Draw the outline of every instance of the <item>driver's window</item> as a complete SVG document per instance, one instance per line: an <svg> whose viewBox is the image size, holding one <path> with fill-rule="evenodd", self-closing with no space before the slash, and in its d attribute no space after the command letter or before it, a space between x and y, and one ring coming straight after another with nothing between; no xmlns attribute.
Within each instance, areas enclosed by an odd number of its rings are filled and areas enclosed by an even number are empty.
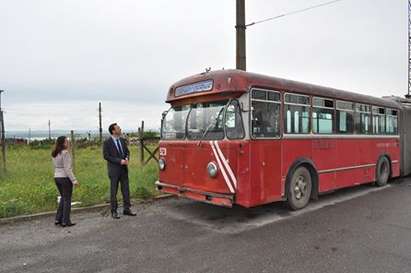
<svg viewBox="0 0 411 273"><path fill-rule="evenodd" d="M240 108L238 102L239 101L234 100L228 105L225 116L225 123L227 138L230 139L240 139L244 138L245 133L244 132L243 124L241 114Z"/></svg>
<svg viewBox="0 0 411 273"><path fill-rule="evenodd" d="M226 126L228 129L232 129L235 128L236 124L236 109L234 105L232 104L227 107L226 120Z"/></svg>

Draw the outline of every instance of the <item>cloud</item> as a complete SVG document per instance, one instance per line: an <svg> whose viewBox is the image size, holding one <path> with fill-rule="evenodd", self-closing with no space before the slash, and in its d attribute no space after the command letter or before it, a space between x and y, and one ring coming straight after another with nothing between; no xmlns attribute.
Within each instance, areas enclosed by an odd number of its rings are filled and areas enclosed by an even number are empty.
<svg viewBox="0 0 411 273"><path fill-rule="evenodd" d="M160 112L168 107L164 102L169 86L183 77L201 72L210 66L214 69L235 67L235 3L231 1L217 1L159 0L155 1L115 0L63 1L44 0L36 1L0 1L0 31L2 38L0 45L0 88L6 90L3 101L9 128L43 128L50 117L56 126L63 128L95 128L97 101L105 101L105 111L119 107L123 112L109 112L110 119L118 119L128 126L135 127L137 119L145 119L154 124L159 122ZM333 5L247 28L247 58L249 71L350 90L375 96L392 95L403 95L407 89L407 20L406 5L401 1L367 0L361 1L345 0ZM273 1L254 0L247 2L247 23L323 2L319 0Z"/></svg>

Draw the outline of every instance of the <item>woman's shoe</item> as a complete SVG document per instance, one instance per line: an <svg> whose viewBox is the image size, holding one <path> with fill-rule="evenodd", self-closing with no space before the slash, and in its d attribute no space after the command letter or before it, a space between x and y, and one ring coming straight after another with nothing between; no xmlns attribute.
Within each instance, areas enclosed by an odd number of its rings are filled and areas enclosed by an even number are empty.
<svg viewBox="0 0 411 273"><path fill-rule="evenodd" d="M61 225L62 223L59 221L55 221L54 225L55 223L56 227L57 225Z"/></svg>
<svg viewBox="0 0 411 273"><path fill-rule="evenodd" d="M76 223L70 223L66 224L61 224L62 227L70 227L76 225Z"/></svg>

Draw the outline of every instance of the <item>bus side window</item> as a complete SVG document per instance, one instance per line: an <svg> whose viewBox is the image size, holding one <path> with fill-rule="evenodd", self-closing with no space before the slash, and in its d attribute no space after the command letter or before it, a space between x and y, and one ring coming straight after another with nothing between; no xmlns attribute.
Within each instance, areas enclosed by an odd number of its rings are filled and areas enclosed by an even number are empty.
<svg viewBox="0 0 411 273"><path fill-rule="evenodd" d="M309 134L309 97L301 95L287 94L285 96L285 112L284 116L285 132L289 134Z"/></svg>
<svg viewBox="0 0 411 273"><path fill-rule="evenodd" d="M379 121L379 116L373 116L373 133L375 134L379 134L379 125L378 127Z"/></svg>
<svg viewBox="0 0 411 273"><path fill-rule="evenodd" d="M281 98L280 93L278 92L271 91L259 89L254 89L252 95L252 124L251 128L253 137L260 138L269 138L278 137L280 134L280 126L279 122L280 118Z"/></svg>
<svg viewBox="0 0 411 273"><path fill-rule="evenodd" d="M398 133L398 113L396 110L388 109L386 111L386 133L392 135L397 135Z"/></svg>
<svg viewBox="0 0 411 273"><path fill-rule="evenodd" d="M385 109L380 107L372 107L372 115L373 133L376 135L385 135L386 133L386 127L385 120L386 122L385 113Z"/></svg>
<svg viewBox="0 0 411 273"><path fill-rule="evenodd" d="M330 99L327 99L315 97L313 99L313 111L312 115L313 133L320 134L332 134L334 126L334 101Z"/></svg>
<svg viewBox="0 0 411 273"><path fill-rule="evenodd" d="M295 111L294 114L294 128L295 128L299 131L300 131L299 120L300 122L299 115L299 111Z"/></svg>
<svg viewBox="0 0 411 273"><path fill-rule="evenodd" d="M288 110L286 112L286 121L287 123L285 127L286 129L286 133L291 133L291 112L292 111Z"/></svg>
<svg viewBox="0 0 411 273"><path fill-rule="evenodd" d="M363 135L372 134L373 127L372 126L371 110L371 106L363 104L356 104L355 107L354 119L355 123L355 133L358 134L365 134ZM375 121L372 123L376 124L378 123L374 123Z"/></svg>
<svg viewBox="0 0 411 273"><path fill-rule="evenodd" d="M347 112L339 111L338 110L339 120L338 118L339 124L338 131L342 133L346 133L348 131L347 128L347 115L348 117Z"/></svg>

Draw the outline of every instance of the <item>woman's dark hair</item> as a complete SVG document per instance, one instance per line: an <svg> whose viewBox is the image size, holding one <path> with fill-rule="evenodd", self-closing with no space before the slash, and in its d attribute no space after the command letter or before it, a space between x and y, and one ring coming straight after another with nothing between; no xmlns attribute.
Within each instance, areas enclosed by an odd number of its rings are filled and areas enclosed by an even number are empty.
<svg viewBox="0 0 411 273"><path fill-rule="evenodd" d="M58 154L59 154L65 149L66 149L65 145L64 145L66 140L66 136L59 136L56 141L56 143L54 148L51 154L54 159Z"/></svg>

